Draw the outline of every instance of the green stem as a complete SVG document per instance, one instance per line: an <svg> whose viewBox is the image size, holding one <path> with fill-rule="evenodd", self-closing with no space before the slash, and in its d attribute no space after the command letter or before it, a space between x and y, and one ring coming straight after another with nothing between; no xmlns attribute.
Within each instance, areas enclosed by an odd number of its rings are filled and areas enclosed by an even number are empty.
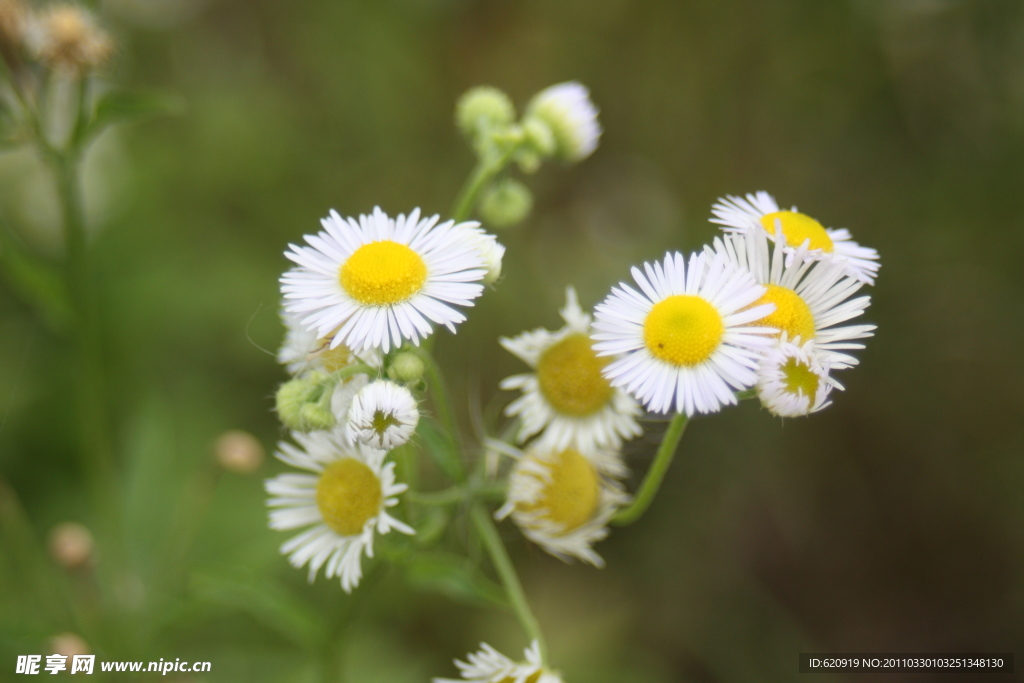
<svg viewBox="0 0 1024 683"><path fill-rule="evenodd" d="M103 563L102 570L115 585L121 580L121 531L118 490L112 443L109 431L101 338L94 280L87 241L84 210L81 188L79 151L73 147L62 151L55 150L40 138L38 148L53 168L62 215L68 288L72 312L75 354L75 389L76 413L80 443L79 454L82 470L87 480L101 535L106 541L107 562Z"/></svg>
<svg viewBox="0 0 1024 683"><path fill-rule="evenodd" d="M502 171L519 149L519 145L510 145L508 149L499 155L491 158L483 158L479 161L463 187L454 205L452 217L457 223L468 219L476 204L480 193L495 176Z"/></svg>
<svg viewBox="0 0 1024 683"><path fill-rule="evenodd" d="M433 400L433 404L441 423L450 451L457 456L452 459L452 463L457 469L457 481L463 484L466 480L465 469L461 460L457 455L463 451L460 447L457 427L451 407L447 387L439 366L431 354L424 349L415 349L417 353L425 363L425 372L429 391Z"/></svg>
<svg viewBox="0 0 1024 683"><path fill-rule="evenodd" d="M489 513L480 503L471 506L470 515L504 587L508 598L525 633L530 640L538 642L541 654L542 661L547 661L547 649L539 624L531 610L514 567Z"/></svg>
<svg viewBox="0 0 1024 683"><path fill-rule="evenodd" d="M621 526L630 524L638 520L644 513L652 502L674 457L679 442L688 423L688 417L680 412L673 417L664 435L654 460L647 472L643 481L632 503L618 512L612 520L614 524Z"/></svg>

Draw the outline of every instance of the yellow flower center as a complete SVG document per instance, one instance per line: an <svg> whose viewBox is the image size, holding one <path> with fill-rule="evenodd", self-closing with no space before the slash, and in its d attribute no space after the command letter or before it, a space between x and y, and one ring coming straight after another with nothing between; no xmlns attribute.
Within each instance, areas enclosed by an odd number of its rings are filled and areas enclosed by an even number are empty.
<svg viewBox="0 0 1024 683"><path fill-rule="evenodd" d="M421 290L427 279L428 273L426 265L421 256L408 246L389 240L367 243L360 247L346 260L339 272L339 281L346 292L356 301L369 306L387 306L405 301Z"/></svg>
<svg viewBox="0 0 1024 683"><path fill-rule="evenodd" d="M780 222L787 245L791 247L798 247L806 240L810 239L810 250L820 249L828 253L834 252L834 245L826 230L820 222L804 214L790 211L779 211L762 216L760 220L761 224L770 235L775 235L776 223Z"/></svg>
<svg viewBox="0 0 1024 683"><path fill-rule="evenodd" d="M601 370L610 361L598 357L592 348L590 340L584 334L572 334L552 346L543 353L538 361L537 374L541 392L554 409L561 414L579 417L590 415L602 409L612 397L613 390L610 384L601 374Z"/></svg>
<svg viewBox="0 0 1024 683"><path fill-rule="evenodd" d="M545 480L545 485L539 498L535 503L519 507L526 512L538 511L545 518L561 527L561 533L567 533L589 521L593 516L598 506L600 494L599 477L592 464L575 449L566 449L550 461L546 460L542 461L550 474L550 480Z"/></svg>
<svg viewBox="0 0 1024 683"><path fill-rule="evenodd" d="M349 366L353 361L352 351L345 345L341 344L333 349L330 348L331 338L324 338L319 341L319 347L308 355L308 359L318 359L326 372L331 373Z"/></svg>
<svg viewBox="0 0 1024 683"><path fill-rule="evenodd" d="M654 305L644 322L644 341L649 351L657 358L677 366L694 366L707 360L719 345L725 329L721 315L710 303L701 297L690 295L672 295Z"/></svg>
<svg viewBox="0 0 1024 683"><path fill-rule="evenodd" d="M365 464L353 458L345 458L328 465L320 477L316 492L317 505L325 523L333 530L343 536L352 536L361 533L365 523L380 512L383 495L380 481L376 474Z"/></svg>
<svg viewBox="0 0 1024 683"><path fill-rule="evenodd" d="M539 670L533 674L523 681L523 683L536 683L538 682L544 670ZM502 679L497 683L515 683L517 679L510 677L506 677Z"/></svg>
<svg viewBox="0 0 1024 683"><path fill-rule="evenodd" d="M815 321L810 309L803 299L793 290L773 284L768 284L766 293L752 306L768 303L774 303L776 307L775 311L752 324L773 327L788 333L789 340L793 341L798 337L804 342L814 339L816 332Z"/></svg>
<svg viewBox="0 0 1024 683"><path fill-rule="evenodd" d="M785 387L788 393L807 396L813 400L819 388L820 379L807 364L801 362L794 358L790 358L781 368L784 378Z"/></svg>

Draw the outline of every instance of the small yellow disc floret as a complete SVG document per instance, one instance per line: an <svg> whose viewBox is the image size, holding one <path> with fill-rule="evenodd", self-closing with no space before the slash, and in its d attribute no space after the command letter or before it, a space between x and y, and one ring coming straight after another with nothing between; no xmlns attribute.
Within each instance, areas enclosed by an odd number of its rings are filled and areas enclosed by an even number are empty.
<svg viewBox="0 0 1024 683"><path fill-rule="evenodd" d="M812 371L809 366L791 357L781 369L783 374L786 391L792 394L801 394L813 400L818 390L820 381L819 376Z"/></svg>
<svg viewBox="0 0 1024 683"><path fill-rule="evenodd" d="M766 293L753 306L769 303L774 303L776 307L774 312L752 324L773 327L788 333L788 337L792 342L798 337L804 342L814 339L816 332L814 317L806 302L793 290L773 284L768 284Z"/></svg>
<svg viewBox="0 0 1024 683"><path fill-rule="evenodd" d="M770 235L775 235L776 222L781 222L782 231L788 246L793 247L799 247L806 240L810 240L810 250L820 249L827 253L831 253L835 250L832 240L820 222L802 213L790 211L779 211L762 216L760 220L761 224Z"/></svg>
<svg viewBox="0 0 1024 683"><path fill-rule="evenodd" d="M366 522L380 512L383 497L379 478L367 465L353 458L346 458L328 465L320 477L316 492L317 505L325 523L333 530L343 536L353 536L361 533Z"/></svg>
<svg viewBox="0 0 1024 683"><path fill-rule="evenodd" d="M654 305L644 322L644 339L646 347L657 358L677 366L694 366L706 361L719 346L725 329L721 315L710 303L701 297L690 295L672 295Z"/></svg>
<svg viewBox="0 0 1024 683"><path fill-rule="evenodd" d="M550 460L541 460L547 468L550 475L550 480L545 480L545 485L537 502L527 505L519 505L524 512L538 512L547 520L560 526L563 533L568 533L592 519L598 506L600 494L599 477L592 464L575 449L566 449ZM537 456L528 456L536 460Z"/></svg>
<svg viewBox="0 0 1024 683"><path fill-rule="evenodd" d="M346 261L339 271L339 281L345 291L356 301L369 306L387 306L405 301L421 290L427 279L428 273L425 262L419 254L408 246L389 240L384 240L361 245Z"/></svg>
<svg viewBox="0 0 1024 683"><path fill-rule="evenodd" d="M537 367L537 376L541 392L555 410L563 414L578 417L590 415L602 409L612 397L613 390L609 382L602 376L601 371L610 359L599 358L592 348L591 341L584 334L572 334L552 346L541 355Z"/></svg>
<svg viewBox="0 0 1024 683"><path fill-rule="evenodd" d="M310 359L317 359L323 367L326 372L332 373L347 367L354 362L354 357L350 349L346 345L341 344L332 349L330 348L331 338L325 338L318 341L319 347L307 356Z"/></svg>

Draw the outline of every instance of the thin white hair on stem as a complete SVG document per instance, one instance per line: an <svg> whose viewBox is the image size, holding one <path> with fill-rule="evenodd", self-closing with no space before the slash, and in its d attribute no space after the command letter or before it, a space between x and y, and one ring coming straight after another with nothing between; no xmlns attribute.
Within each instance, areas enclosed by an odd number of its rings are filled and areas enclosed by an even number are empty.
<svg viewBox="0 0 1024 683"><path fill-rule="evenodd" d="M272 357L277 358L277 353L276 353L265 348L256 342L250 334L250 329L252 324L263 307L263 303L261 301L247 323L245 329L246 338L252 346Z"/></svg>

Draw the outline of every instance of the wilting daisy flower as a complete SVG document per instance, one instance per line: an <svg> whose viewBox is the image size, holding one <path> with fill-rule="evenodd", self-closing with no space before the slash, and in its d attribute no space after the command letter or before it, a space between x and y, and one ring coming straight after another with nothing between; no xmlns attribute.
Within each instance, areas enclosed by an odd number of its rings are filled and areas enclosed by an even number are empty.
<svg viewBox="0 0 1024 683"><path fill-rule="evenodd" d="M407 489L406 484L395 484L394 463L384 464L385 452L358 444L352 445L335 431L293 435L300 447L282 442L276 455L281 461L313 474L283 474L266 481L265 488L270 497L270 527L279 531L313 526L282 545L281 552L288 555L290 563L297 568L309 564L309 581L313 580L323 565L326 577L340 576L342 588L348 593L360 582L362 553L372 558L374 533L385 534L393 530L412 535L413 529L389 515L385 510L397 504L395 496Z"/></svg>
<svg viewBox="0 0 1024 683"><path fill-rule="evenodd" d="M844 369L857 364L857 359L844 352L864 348L864 344L854 341L872 336L875 325L858 325L836 326L862 314L870 303L870 296L850 297L863 287L863 282L851 277L839 263L807 261L803 257L805 247L800 247L787 259L785 242L780 238L770 238L761 231L715 238L713 245L705 248L709 258L724 256L732 263L752 274L757 282L767 288L758 303L775 305L774 311L758 320L756 324L773 327L786 334L788 340L801 343L813 340L816 354L827 361L831 370Z"/></svg>
<svg viewBox="0 0 1024 683"><path fill-rule="evenodd" d="M572 448L557 450L532 448L518 458L509 477L509 487L505 503L495 515L502 520L510 515L526 536L549 553L565 561L573 557L602 568L605 562L590 546L608 536L607 524L615 513L628 499L619 481L627 472L617 453L597 451L582 452Z"/></svg>
<svg viewBox="0 0 1024 683"><path fill-rule="evenodd" d="M619 449L623 440L638 436L643 432L635 419L640 413L639 405L628 394L612 386L601 372L611 359L597 357L589 337L592 319L579 305L574 288L569 287L566 292L566 305L560 312L566 325L555 333L542 328L512 338L500 338L501 345L529 365L536 372L512 376L502 381L501 389L521 389L523 394L506 408L506 415L520 417L521 425L518 435L520 443L544 430L534 445L539 448L561 449L572 445L585 451L601 448Z"/></svg>
<svg viewBox="0 0 1024 683"><path fill-rule="evenodd" d="M813 340L797 346L784 338L777 346L767 351L759 369L756 390L762 405L775 415L782 417L797 417L821 410L831 404L827 397L833 388L844 388L828 375L827 361L823 364L816 354Z"/></svg>
<svg viewBox="0 0 1024 683"><path fill-rule="evenodd" d="M98 26L94 17L88 10L75 4L65 3L49 5L44 12L31 17L26 28L26 42L31 53L48 66L78 72L98 68L107 62L114 53L115 45L109 35Z"/></svg>
<svg viewBox="0 0 1024 683"><path fill-rule="evenodd" d="M392 220L377 207L372 215L360 215L359 219L343 218L333 210L321 223L324 231L304 237L309 246L291 245L285 256L298 265L280 278L287 311L298 315L303 325L314 328L318 337L332 336L331 349L343 344L357 352L376 347L386 352L408 339L415 344L432 333L431 322L444 325L454 332L454 326L466 318L449 305L472 306L472 300L481 294L485 265L479 249L453 221L438 224L439 216L420 220L419 208Z"/></svg>
<svg viewBox="0 0 1024 683"><path fill-rule="evenodd" d="M597 146L602 130L597 118L598 110L590 99L588 88L577 82L568 82L548 87L533 97L526 110L526 120L533 118L539 119L550 128L555 144L554 156L564 161L573 162L580 161L593 153Z"/></svg>
<svg viewBox="0 0 1024 683"><path fill-rule="evenodd" d="M766 232L769 236L781 232L785 239L785 252L793 256L800 248L802 258L817 260L832 260L841 263L847 274L867 284L872 284L880 266L876 249L861 246L852 239L848 230L826 228L814 218L798 212L795 206L787 211L780 210L776 201L768 192L761 191L743 197L729 196L716 202L712 209L714 217L711 222L721 225L726 232Z"/></svg>
<svg viewBox="0 0 1024 683"><path fill-rule="evenodd" d="M348 415L348 421L345 429L348 438L379 449L391 450L407 442L414 433L419 417L416 401L410 391L404 386L385 380L378 380L367 385L354 396Z"/></svg>
<svg viewBox="0 0 1024 683"><path fill-rule="evenodd" d="M286 366L291 374L298 375L315 369L329 374L359 362L378 370L382 363L382 355L375 349L367 349L357 354L342 343L331 349L332 334L320 338L314 329L309 328L302 324L296 315L282 311L281 317L286 329L285 339L277 355L278 362Z"/></svg>
<svg viewBox="0 0 1024 683"><path fill-rule="evenodd" d="M688 414L717 412L724 405L737 403L734 391L752 386L762 350L771 345L774 328L749 325L775 310L771 304L752 306L767 290L755 283L752 275L730 264L724 255L691 254L688 266L680 253L667 254L663 262L645 263L643 272L634 266L632 274L641 292L622 282L595 310L594 338L598 355L624 355L603 369L614 386L623 387L653 411L666 412L672 409Z"/></svg>
<svg viewBox="0 0 1024 683"><path fill-rule="evenodd" d="M525 662L515 662L498 652L491 646L483 642L478 652L468 654L466 663L456 659L455 664L460 671L462 679L433 678L433 683L505 683L563 683L560 674L547 669L542 662L539 643L535 641L524 652Z"/></svg>

